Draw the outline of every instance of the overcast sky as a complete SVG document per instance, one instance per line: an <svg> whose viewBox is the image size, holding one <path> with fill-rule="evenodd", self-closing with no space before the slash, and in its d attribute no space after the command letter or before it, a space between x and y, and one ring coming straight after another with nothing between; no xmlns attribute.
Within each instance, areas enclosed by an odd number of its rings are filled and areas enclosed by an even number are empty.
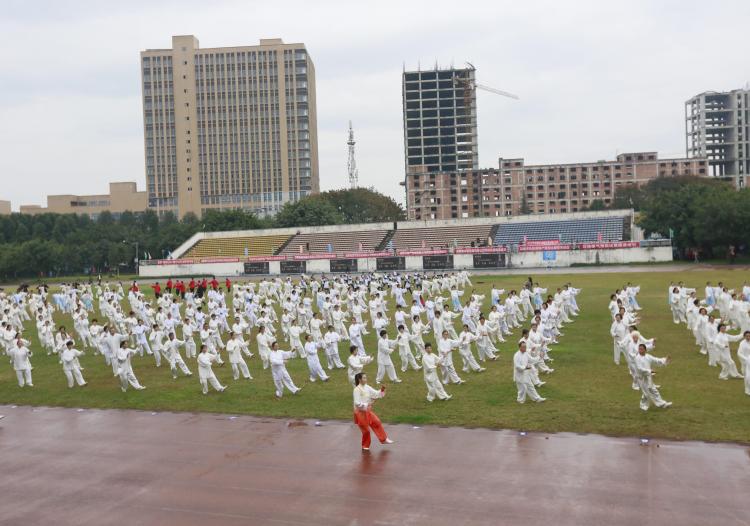
<svg viewBox="0 0 750 526"><path fill-rule="evenodd" d="M0 199L10 199L15 210L19 204L44 204L47 193L106 193L109 181L136 181L140 189L145 188L139 54L142 49L170 47L172 34L195 34L203 48L257 44L260 38L280 37L286 42L304 42L316 66L321 189L346 186L347 122L354 121L360 182L401 200L404 167L401 92L401 70L472 62L477 68L477 82L518 94L518 101L479 91L478 96L479 152L481 167L496 167L498 157L524 157L530 163L587 161L613 158L618 151L656 150L664 157L684 155L684 101L701 91L741 88L750 80L747 37L750 25L750 1L485 1L419 1L340 2L302 1L130 1L126 2L3 0L0 18L0 181Z"/></svg>

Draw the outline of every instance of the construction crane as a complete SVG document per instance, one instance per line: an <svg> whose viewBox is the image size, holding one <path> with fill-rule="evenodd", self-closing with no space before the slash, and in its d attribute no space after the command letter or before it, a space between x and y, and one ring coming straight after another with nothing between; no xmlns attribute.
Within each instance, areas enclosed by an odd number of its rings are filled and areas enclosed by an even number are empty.
<svg viewBox="0 0 750 526"><path fill-rule="evenodd" d="M479 89L517 100L519 100L518 96L514 94L494 88L480 84L468 77L463 77L454 73L453 80L454 86L462 86L464 89L464 96L465 106L469 109L471 102L473 90ZM467 62L468 69L475 72L476 68L472 64Z"/></svg>
<svg viewBox="0 0 750 526"><path fill-rule="evenodd" d="M470 63L466 61L467 71L465 76L459 75L458 72L454 72L453 79L453 83L454 87L463 87L464 108L470 124L475 124L471 106L474 93L476 89L481 89L485 91L517 100L520 100L517 95L491 87L479 84L474 80L470 78L470 72L473 72L477 69ZM479 187L479 195L483 195L483 186L482 177L478 177ZM484 216L484 209L481 205L479 211L480 216Z"/></svg>
<svg viewBox="0 0 750 526"><path fill-rule="evenodd" d="M347 168L350 187L353 189L358 187L358 171L355 158L355 143L352 122L349 120L348 142L347 140L348 150L348 157Z"/></svg>

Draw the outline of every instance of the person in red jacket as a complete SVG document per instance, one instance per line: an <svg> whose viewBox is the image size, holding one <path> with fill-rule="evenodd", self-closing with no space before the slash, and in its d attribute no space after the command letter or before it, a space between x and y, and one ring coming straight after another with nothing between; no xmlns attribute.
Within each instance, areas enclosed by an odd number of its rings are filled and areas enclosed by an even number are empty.
<svg viewBox="0 0 750 526"><path fill-rule="evenodd" d="M213 290L215 291L218 289L219 283L216 279L217 278L213 277L210 283Z"/></svg>
<svg viewBox="0 0 750 526"><path fill-rule="evenodd" d="M151 286L151 287L153 290L156 298L159 298L161 294L161 287L158 281L152 285Z"/></svg>
<svg viewBox="0 0 750 526"><path fill-rule="evenodd" d="M196 284L194 278L191 278L188 287L190 291L191 292L195 292Z"/></svg>
<svg viewBox="0 0 750 526"><path fill-rule="evenodd" d="M135 281L134 280L130 289L133 292L139 292L139 288L137 282Z"/></svg>
<svg viewBox="0 0 750 526"><path fill-rule="evenodd" d="M171 277L166 283L166 291L167 293L171 293L173 288L173 283Z"/></svg>
<svg viewBox="0 0 750 526"><path fill-rule="evenodd" d="M227 292L230 292L231 290L231 282L229 278L227 277L225 281L226 288Z"/></svg>

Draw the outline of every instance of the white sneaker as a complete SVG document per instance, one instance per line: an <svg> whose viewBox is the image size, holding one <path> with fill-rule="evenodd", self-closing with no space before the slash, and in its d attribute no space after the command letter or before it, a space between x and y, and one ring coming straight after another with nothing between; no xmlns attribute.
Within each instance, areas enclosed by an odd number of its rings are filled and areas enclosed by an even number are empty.
<svg viewBox="0 0 750 526"><path fill-rule="evenodd" d="M548 399L541 397L535 401L538 403L541 403L546 401Z"/></svg>
<svg viewBox="0 0 750 526"><path fill-rule="evenodd" d="M394 444L395 442L389 438L386 438L385 442L383 443L388 444Z"/></svg>

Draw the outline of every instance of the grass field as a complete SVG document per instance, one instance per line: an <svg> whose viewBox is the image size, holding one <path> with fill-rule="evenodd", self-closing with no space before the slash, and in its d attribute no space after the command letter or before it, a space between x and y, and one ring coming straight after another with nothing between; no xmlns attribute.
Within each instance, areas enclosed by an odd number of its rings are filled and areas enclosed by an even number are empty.
<svg viewBox="0 0 750 526"><path fill-rule="evenodd" d="M717 368L708 368L685 327L673 325L666 301L667 286L671 280L682 280L701 291L708 279L738 286L750 276L747 271L724 269L712 271L658 272L610 274L534 274L534 279L550 289L569 281L584 291L577 297L581 312L575 323L564 327L560 345L552 347L554 373L543 378L547 383L539 392L549 400L546 404L516 404L511 361L519 331L499 346L501 359L489 365L485 373L459 373L468 383L448 388L452 401L428 403L421 371L400 374L403 384L389 385L388 398L378 403L377 411L384 422L519 429L553 432L564 431L673 438L750 442L750 397L744 395L742 380L719 381ZM257 354L248 362L254 381L232 381L230 365L214 369L221 382L232 386L225 393L202 396L197 376L172 380L168 367L155 368L151 357L135 358L132 363L137 377L148 389L123 393L101 356L85 355L81 360L88 386L69 390L59 362L39 349L35 325L29 324L26 337L32 339L34 388L18 388L14 372L5 360L0 367L0 403L77 407L242 413L264 416L327 419L351 419L351 387L347 382L345 370L335 371L330 382L309 384L306 361L297 359L287 366L296 384L305 388L296 396L285 395L281 401L276 401L270 371L262 371ZM664 398L675 403L670 409L643 412L638 408L639 393L631 390L626 365L614 366L607 305L610 292L629 281L641 285L641 331L648 337L657 337L656 356L671 355L674 363L658 372ZM472 278L478 292L488 292L492 282L506 289L518 288L524 276L476 276ZM376 350L372 333L364 341L371 354ZM375 364L366 368L374 382ZM187 361L190 368L197 374L195 361ZM341 344L341 357L346 355L346 346ZM453 359L458 366L461 358L456 354ZM401 361L393 354L398 370ZM71 329L70 318L62 320Z"/></svg>

